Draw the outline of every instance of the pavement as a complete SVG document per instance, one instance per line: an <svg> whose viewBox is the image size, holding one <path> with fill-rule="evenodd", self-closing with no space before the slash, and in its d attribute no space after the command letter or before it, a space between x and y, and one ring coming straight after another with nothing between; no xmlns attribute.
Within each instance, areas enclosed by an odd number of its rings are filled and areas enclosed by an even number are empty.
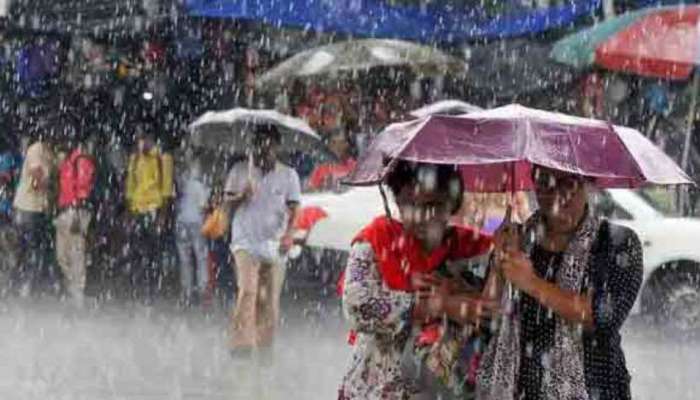
<svg viewBox="0 0 700 400"><path fill-rule="evenodd" d="M79 310L69 304L46 298L42 300L30 299L4 300L0 307L0 399L82 400L121 399L129 400L232 399L333 399L350 354L350 347L345 343L346 329L333 300L325 304L290 301L286 307L272 365L256 360L232 359L226 350L226 309L214 309L206 313L199 310L181 310L165 302L149 306L116 302ZM626 325L623 339L629 366L633 374L634 399L697 399L700 364L700 346L697 341L672 339L641 318L634 318Z"/></svg>

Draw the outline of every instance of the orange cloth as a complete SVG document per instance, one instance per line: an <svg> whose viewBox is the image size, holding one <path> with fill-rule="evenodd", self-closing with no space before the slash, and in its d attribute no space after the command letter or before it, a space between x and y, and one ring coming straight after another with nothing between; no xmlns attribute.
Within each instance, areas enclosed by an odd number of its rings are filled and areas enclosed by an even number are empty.
<svg viewBox="0 0 700 400"><path fill-rule="evenodd" d="M306 231L311 230L316 223L321 220L327 217L327 213L320 207L314 206L304 207L297 213L297 216L294 222L294 229L297 230Z"/></svg>
<svg viewBox="0 0 700 400"><path fill-rule="evenodd" d="M349 175L354 169L357 163L355 159L351 158L347 158L344 162L338 163L322 164L316 167L312 172L308 182L309 189L314 190L321 190L325 188L329 182L332 184Z"/></svg>

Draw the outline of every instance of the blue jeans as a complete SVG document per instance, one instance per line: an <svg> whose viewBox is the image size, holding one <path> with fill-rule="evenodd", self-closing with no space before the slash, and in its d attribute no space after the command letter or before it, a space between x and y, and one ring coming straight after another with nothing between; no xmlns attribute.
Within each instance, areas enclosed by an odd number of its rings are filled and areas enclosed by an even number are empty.
<svg viewBox="0 0 700 400"><path fill-rule="evenodd" d="M189 296L196 291L201 295L206 291L209 280L207 260L208 256L208 249L206 240L201 234L201 223L190 223L177 221L177 245L180 269L181 288L185 296Z"/></svg>

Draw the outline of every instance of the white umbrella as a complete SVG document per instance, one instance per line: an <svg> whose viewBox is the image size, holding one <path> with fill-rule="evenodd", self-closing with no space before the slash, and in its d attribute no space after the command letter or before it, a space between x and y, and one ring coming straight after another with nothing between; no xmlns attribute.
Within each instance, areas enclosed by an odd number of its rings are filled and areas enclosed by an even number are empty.
<svg viewBox="0 0 700 400"><path fill-rule="evenodd" d="M191 143L196 146L205 148L243 150L250 144L249 138L253 125L266 124L275 125L280 131L282 138L282 148L287 151L296 150L313 152L323 148L322 140L310 126L303 120L286 115L273 110L257 110L241 108L236 108L225 111L208 111L188 126L191 133Z"/></svg>
<svg viewBox="0 0 700 400"><path fill-rule="evenodd" d="M319 47L302 52L288 59L264 74L256 81L260 85L274 85L298 78L305 78L321 75L331 75L344 72L364 71L377 67L408 67L419 73L429 75L450 72L465 72L465 63L435 48L399 40L375 39L364 39L347 41Z"/></svg>
<svg viewBox="0 0 700 400"><path fill-rule="evenodd" d="M432 115L440 114L445 115L453 115L466 114L484 110L480 107L460 100L449 99L451 100L444 100L433 103L414 110L409 113L412 117L421 118Z"/></svg>

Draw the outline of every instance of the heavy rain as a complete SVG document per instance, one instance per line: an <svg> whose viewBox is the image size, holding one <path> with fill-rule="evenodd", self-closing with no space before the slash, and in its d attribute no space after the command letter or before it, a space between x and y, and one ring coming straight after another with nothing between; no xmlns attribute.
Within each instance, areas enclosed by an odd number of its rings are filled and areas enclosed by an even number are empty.
<svg viewBox="0 0 700 400"><path fill-rule="evenodd" d="M700 3L662 0L0 0L0 355L0 399L175 399L478 399L561 399L594 400L697 399L700 352L700 190L696 187L700 173Z"/></svg>

